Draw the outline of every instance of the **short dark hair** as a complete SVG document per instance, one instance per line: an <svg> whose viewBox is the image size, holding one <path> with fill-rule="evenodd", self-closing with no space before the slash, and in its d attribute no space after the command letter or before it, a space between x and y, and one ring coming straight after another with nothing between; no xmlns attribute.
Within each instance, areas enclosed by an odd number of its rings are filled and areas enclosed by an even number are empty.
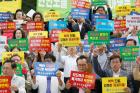
<svg viewBox="0 0 140 93"><path fill-rule="evenodd" d="M78 65L78 60L83 59L85 59L88 64L88 58L86 56L82 55L80 56L76 59L76 61Z"/></svg>
<svg viewBox="0 0 140 93"><path fill-rule="evenodd" d="M7 60L3 63L3 65L7 63L11 63L12 70L13 69L17 68L17 66L15 62L15 61L9 59Z"/></svg>
<svg viewBox="0 0 140 93"><path fill-rule="evenodd" d="M96 11L101 8L106 12L105 8L102 6L98 6L96 10Z"/></svg>
<svg viewBox="0 0 140 93"><path fill-rule="evenodd" d="M136 47L137 43L136 40L132 39L127 39L125 44L127 44L128 41L133 41L133 42Z"/></svg>
<svg viewBox="0 0 140 93"><path fill-rule="evenodd" d="M109 59L111 63L111 60L118 58L119 58L120 62L122 62L122 58L118 55L117 54L113 54L110 58L111 59Z"/></svg>
<svg viewBox="0 0 140 93"><path fill-rule="evenodd" d="M44 57L44 59L50 58L50 60L51 58L54 63L56 61L56 57L54 55L50 54L46 54Z"/></svg>

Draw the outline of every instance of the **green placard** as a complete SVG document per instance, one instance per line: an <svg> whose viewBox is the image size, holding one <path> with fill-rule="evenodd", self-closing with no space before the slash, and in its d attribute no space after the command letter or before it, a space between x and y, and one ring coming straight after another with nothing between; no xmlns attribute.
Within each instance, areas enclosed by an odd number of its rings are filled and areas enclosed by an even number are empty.
<svg viewBox="0 0 140 93"><path fill-rule="evenodd" d="M129 61L127 62L131 61L131 62L136 60L137 55L138 57L139 50L139 46L128 46L130 47L126 46L128 47L120 47L120 53L123 61Z"/></svg>
<svg viewBox="0 0 140 93"><path fill-rule="evenodd" d="M70 14L71 8L71 0L37 0L37 11L42 13L44 18L44 21L49 21L49 19L51 16L53 20L54 19L58 17L59 18L65 18Z"/></svg>
<svg viewBox="0 0 140 93"><path fill-rule="evenodd" d="M21 76L23 76L22 71L22 65L21 64L17 64L16 75Z"/></svg>
<svg viewBox="0 0 140 93"><path fill-rule="evenodd" d="M107 0L92 0L92 5L106 5L107 4Z"/></svg>
<svg viewBox="0 0 140 93"><path fill-rule="evenodd" d="M138 31L137 34L139 42L140 44L140 31Z"/></svg>
<svg viewBox="0 0 140 93"><path fill-rule="evenodd" d="M88 42L89 44L94 43L94 45L96 45L109 44L110 42L110 33L108 32L97 32L89 31L88 34Z"/></svg>
<svg viewBox="0 0 140 93"><path fill-rule="evenodd" d="M8 44L10 48L11 49L16 46L17 47L21 49L23 51L28 51L28 39L10 39L12 40L8 40Z"/></svg>

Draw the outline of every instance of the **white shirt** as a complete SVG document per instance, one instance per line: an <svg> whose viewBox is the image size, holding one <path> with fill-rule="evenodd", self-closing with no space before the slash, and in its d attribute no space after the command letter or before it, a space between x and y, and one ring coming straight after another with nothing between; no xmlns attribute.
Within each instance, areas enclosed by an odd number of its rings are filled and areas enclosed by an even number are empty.
<svg viewBox="0 0 140 93"><path fill-rule="evenodd" d="M17 93L26 93L25 86L25 79L22 77L14 75L11 81L11 85L14 85L18 87L18 91L20 91ZM12 93L15 93L13 90Z"/></svg>
<svg viewBox="0 0 140 93"><path fill-rule="evenodd" d="M67 55L67 49L63 47L62 47L60 52L58 52L58 48L57 45L52 45L53 54L56 58L56 62L59 66L59 68L64 68L64 66L61 61L60 59L59 61L59 56L62 56L60 55L65 56Z"/></svg>
<svg viewBox="0 0 140 93"><path fill-rule="evenodd" d="M98 61L102 69L104 69L104 67L107 61L107 57L106 53L101 54L103 55L98 55Z"/></svg>
<svg viewBox="0 0 140 93"><path fill-rule="evenodd" d="M80 32L81 32L83 23L79 24L78 24Z"/></svg>
<svg viewBox="0 0 140 93"><path fill-rule="evenodd" d="M47 77L45 76L36 76L36 84L33 84L32 88L35 89L38 87L38 93L46 93L47 87ZM58 81L57 77L51 77L51 88L50 86L51 90L50 88L51 92L52 93L61 93L60 90L63 90L65 86L64 84L64 80L63 77L64 79L63 75L63 73L61 79L63 82L62 86L60 86Z"/></svg>
<svg viewBox="0 0 140 93"><path fill-rule="evenodd" d="M118 72L114 72L113 70L113 77L119 77L120 75L120 68Z"/></svg>
<svg viewBox="0 0 140 93"><path fill-rule="evenodd" d="M76 60L78 56L76 55L73 57L69 55L68 56L64 56L60 57L63 59L61 59L63 63L64 61L64 77L70 77L71 70L72 71L77 71L77 65Z"/></svg>

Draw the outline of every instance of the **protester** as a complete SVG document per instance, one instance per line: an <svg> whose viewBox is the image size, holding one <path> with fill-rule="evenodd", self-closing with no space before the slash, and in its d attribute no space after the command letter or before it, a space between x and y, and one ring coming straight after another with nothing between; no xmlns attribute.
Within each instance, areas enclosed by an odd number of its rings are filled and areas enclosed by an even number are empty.
<svg viewBox="0 0 140 93"><path fill-rule="evenodd" d="M32 88L35 89L39 88L38 89L38 92L36 93L62 93L59 91L64 89L64 83L63 79L64 81L63 73L59 72L55 73L58 75L50 77L44 76L32 76L34 77L33 80ZM51 64L54 64L55 65L56 58L54 58L56 57L50 54L46 54L44 57L44 61L45 60L44 62L48 62Z"/></svg>
<svg viewBox="0 0 140 93"><path fill-rule="evenodd" d="M65 87L64 93L101 93L100 90L101 92L100 87L98 83L100 83L96 81L95 84L96 82L95 87L95 89L93 90L86 88L80 88L72 86L69 80L68 80L66 84L66 89ZM88 72L89 67L88 64L88 58L85 56L82 55L80 56L76 59L78 71L81 72ZM90 73L92 73L91 71Z"/></svg>
<svg viewBox="0 0 140 93"><path fill-rule="evenodd" d="M11 89L12 93L26 93L25 88L25 79L21 77L20 77L15 74L16 68L17 67L15 62L11 60L6 60L3 65L2 72L4 76L11 76L12 77L11 84Z"/></svg>
<svg viewBox="0 0 140 93"><path fill-rule="evenodd" d="M27 38L25 36L25 32L21 29L16 29L13 34L13 39L18 39Z"/></svg>
<svg viewBox="0 0 140 93"><path fill-rule="evenodd" d="M128 74L127 73L125 70L121 69L122 64L122 60L119 55L112 55L110 58L110 63L111 69L101 70L101 68L97 60L97 58L94 59L94 64L95 62L96 66L98 66L96 70L95 68L95 71L99 76L104 77L120 77L124 76L127 77L128 87L123 90L126 90L126 93L133 93L134 89L133 85L132 84L132 77ZM95 56L96 58L96 55Z"/></svg>

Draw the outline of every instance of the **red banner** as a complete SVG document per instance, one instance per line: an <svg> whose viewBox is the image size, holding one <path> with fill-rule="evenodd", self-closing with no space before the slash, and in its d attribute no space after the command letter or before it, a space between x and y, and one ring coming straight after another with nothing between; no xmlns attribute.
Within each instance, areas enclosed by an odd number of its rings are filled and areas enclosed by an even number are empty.
<svg viewBox="0 0 140 93"><path fill-rule="evenodd" d="M0 93L11 93L11 77L9 76L0 76Z"/></svg>
<svg viewBox="0 0 140 93"><path fill-rule="evenodd" d="M44 29L44 23L42 22L27 22L26 25L25 29L28 31L43 31Z"/></svg>
<svg viewBox="0 0 140 93"><path fill-rule="evenodd" d="M76 8L78 1L79 0L71 0L72 4L72 8Z"/></svg>
<svg viewBox="0 0 140 93"><path fill-rule="evenodd" d="M59 33L64 32L72 32L68 29L64 29L60 30L58 29L54 29L50 31L50 34L51 42L58 42Z"/></svg>
<svg viewBox="0 0 140 93"><path fill-rule="evenodd" d="M80 0L77 2L77 6L75 7L80 8L90 8L91 4L91 3L84 0Z"/></svg>
<svg viewBox="0 0 140 93"><path fill-rule="evenodd" d="M77 86L79 88L83 88L94 89L95 85L95 83L96 75L94 74L89 73L85 72L83 72L71 71L70 82L72 85L73 86Z"/></svg>
<svg viewBox="0 0 140 93"><path fill-rule="evenodd" d="M32 52L37 51L40 52L38 51L43 51L50 52L51 50L51 46L50 39L48 38L30 38L30 43L29 47L30 45L30 51Z"/></svg>
<svg viewBox="0 0 140 93"><path fill-rule="evenodd" d="M15 22L0 22L0 30L16 30L16 26Z"/></svg>
<svg viewBox="0 0 140 93"><path fill-rule="evenodd" d="M126 21L124 20L114 20L114 28L116 29L120 29L121 30L126 29Z"/></svg>
<svg viewBox="0 0 140 93"><path fill-rule="evenodd" d="M9 39L12 39L13 37L13 32L8 33L10 32L6 33L8 32L4 33L3 32L2 36L6 36L8 40Z"/></svg>

